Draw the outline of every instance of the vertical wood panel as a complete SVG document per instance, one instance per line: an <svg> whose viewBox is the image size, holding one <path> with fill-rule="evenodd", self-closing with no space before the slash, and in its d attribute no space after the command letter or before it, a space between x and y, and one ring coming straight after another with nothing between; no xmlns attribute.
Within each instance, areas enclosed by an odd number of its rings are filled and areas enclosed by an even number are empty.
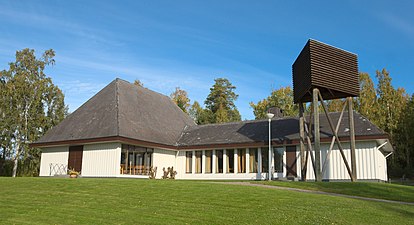
<svg viewBox="0 0 414 225"><path fill-rule="evenodd" d="M120 174L121 145L120 143L99 143L97 144L92 144L84 145L83 157L82 170L82 176L99 177L114 177Z"/></svg>
<svg viewBox="0 0 414 225"><path fill-rule="evenodd" d="M57 147L54 147L42 148L41 160L40 165L40 171L39 176L54 176L53 171L51 171L50 164L62 166L62 165L67 167L69 153L68 150L69 150L68 146L61 146Z"/></svg>

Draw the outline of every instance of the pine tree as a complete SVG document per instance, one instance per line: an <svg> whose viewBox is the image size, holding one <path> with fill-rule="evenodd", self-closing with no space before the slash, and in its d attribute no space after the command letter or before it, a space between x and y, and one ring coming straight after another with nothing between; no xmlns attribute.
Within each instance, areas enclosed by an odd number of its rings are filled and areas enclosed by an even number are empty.
<svg viewBox="0 0 414 225"><path fill-rule="evenodd" d="M215 84L210 88L210 92L208 96L205 101L206 109L210 111L213 115L212 123L218 123L236 121L242 120L240 114L235 105L235 101L237 100L238 96L234 91L236 87L232 85L228 79L223 78L219 78L215 80Z"/></svg>

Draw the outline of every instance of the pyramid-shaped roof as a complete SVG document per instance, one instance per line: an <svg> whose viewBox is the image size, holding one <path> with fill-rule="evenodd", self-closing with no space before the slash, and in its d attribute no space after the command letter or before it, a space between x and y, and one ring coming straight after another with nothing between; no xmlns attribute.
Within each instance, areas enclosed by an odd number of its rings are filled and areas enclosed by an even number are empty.
<svg viewBox="0 0 414 225"><path fill-rule="evenodd" d="M191 126L195 125L192 119L181 110L169 97L142 87L135 85L120 79L116 79L109 84L75 111L68 116L60 123L49 131L34 144L39 145L80 140L84 140L114 137L122 137L147 142L173 146L177 145L177 141L185 128Z"/></svg>

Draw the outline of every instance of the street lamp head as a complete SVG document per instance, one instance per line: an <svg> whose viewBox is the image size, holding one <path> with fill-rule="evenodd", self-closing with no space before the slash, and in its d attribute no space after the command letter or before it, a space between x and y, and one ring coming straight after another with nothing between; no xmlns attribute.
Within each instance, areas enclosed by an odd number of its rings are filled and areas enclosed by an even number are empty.
<svg viewBox="0 0 414 225"><path fill-rule="evenodd" d="M269 113L266 114L268 118L268 119L272 119L274 116L274 114L269 112Z"/></svg>

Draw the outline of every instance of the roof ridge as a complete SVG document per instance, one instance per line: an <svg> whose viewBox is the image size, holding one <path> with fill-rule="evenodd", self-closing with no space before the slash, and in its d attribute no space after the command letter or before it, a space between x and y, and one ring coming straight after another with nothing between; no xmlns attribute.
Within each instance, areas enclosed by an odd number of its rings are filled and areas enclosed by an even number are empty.
<svg viewBox="0 0 414 225"><path fill-rule="evenodd" d="M198 125L192 127L188 127L189 129L193 128L196 129L202 127L215 126L219 126L236 124L240 124L252 122L259 122L266 121L269 119L251 119L253 120L248 120L236 121L221 123L214 123ZM282 117L272 118L272 121L280 120L295 119L295 118L297 119L300 117L298 116L284 116L286 117ZM336 114L341 112L329 112L329 114Z"/></svg>
<svg viewBox="0 0 414 225"><path fill-rule="evenodd" d="M128 84L129 85L130 85L137 89L141 89L155 94L159 95L163 97L169 98L168 96L158 92L150 89L143 86L135 85L135 84L128 81L120 78L116 78L117 81L121 81Z"/></svg>
<svg viewBox="0 0 414 225"><path fill-rule="evenodd" d="M117 78L116 77L115 93L116 101L115 105L116 117L116 122L117 124L116 129L116 133L119 137L120 134L119 121L119 90L118 92L119 86L119 82L117 82L123 79Z"/></svg>

